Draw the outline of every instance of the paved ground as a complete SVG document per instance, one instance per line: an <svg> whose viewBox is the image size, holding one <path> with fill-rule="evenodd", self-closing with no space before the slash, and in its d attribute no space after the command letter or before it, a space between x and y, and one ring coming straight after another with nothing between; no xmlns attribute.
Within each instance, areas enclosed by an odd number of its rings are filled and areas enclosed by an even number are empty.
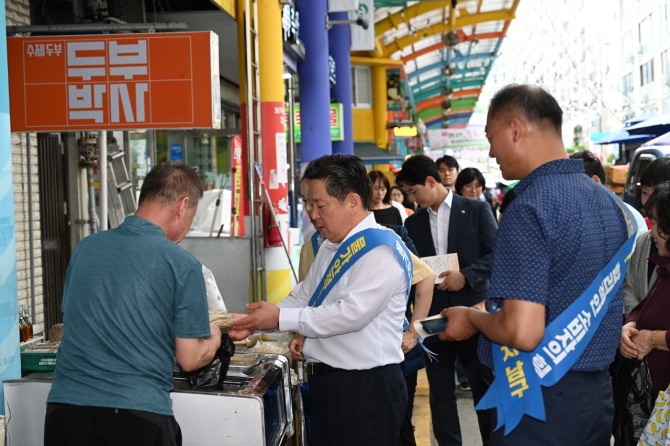
<svg viewBox="0 0 670 446"><path fill-rule="evenodd" d="M424 368L419 372L417 388L414 403L413 422L415 429L415 435L417 446L437 446L437 442L433 439L428 396L428 385ZM472 398L471 392L457 390L457 401L463 442L463 446L481 446L481 439L478 428Z"/></svg>
<svg viewBox="0 0 670 446"><path fill-rule="evenodd" d="M438 446L436 440L433 438L432 433L428 395L428 384L425 373L425 368L419 372L413 415L413 423L415 427L415 437L417 446ZM467 391L462 391L456 390L458 408L463 444L463 446L481 446L481 437L479 433L471 392ZM614 440L612 437L610 445L614 445Z"/></svg>

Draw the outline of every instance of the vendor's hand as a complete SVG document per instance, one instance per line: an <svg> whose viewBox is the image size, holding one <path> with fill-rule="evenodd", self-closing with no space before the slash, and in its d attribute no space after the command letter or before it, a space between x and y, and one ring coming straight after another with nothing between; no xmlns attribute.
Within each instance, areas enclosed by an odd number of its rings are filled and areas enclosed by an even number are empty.
<svg viewBox="0 0 670 446"><path fill-rule="evenodd" d="M217 350L221 344L222 336L222 332L218 325L214 324L210 324L210 337L208 341L214 343L214 350Z"/></svg>
<svg viewBox="0 0 670 446"><path fill-rule="evenodd" d="M625 325L622 328L622 333L620 338L619 349L620 352L623 357L631 359L637 357L637 347L634 341L633 342L633 337L637 336L639 332L636 328L631 326Z"/></svg>
<svg viewBox="0 0 670 446"><path fill-rule="evenodd" d="M437 288L442 291L450 291L454 292L463 289L466 283L465 276L459 271L455 271L449 270L441 273L438 277L445 279L437 285Z"/></svg>
<svg viewBox="0 0 670 446"><path fill-rule="evenodd" d="M264 302L246 304L248 305L245 306L253 312L246 317L236 320L234 325L235 329L250 330L270 330L278 328L279 308L271 303Z"/></svg>
<svg viewBox="0 0 670 446"><path fill-rule="evenodd" d="M236 341L240 341L245 339L252 335L253 331L246 329L241 329L234 327L228 334L231 340ZM245 314L229 313L232 317L234 321L247 317L248 315Z"/></svg>
<svg viewBox="0 0 670 446"><path fill-rule="evenodd" d="M468 312L475 311L481 311L476 309L467 307L452 307L446 309L441 312L441 316L449 318L448 319L445 330L438 335L440 340L445 341L461 341L469 338L478 332L476 328L471 324L468 318Z"/></svg>
<svg viewBox="0 0 670 446"><path fill-rule="evenodd" d="M408 331L403 332L402 342L401 347L404 354L406 354L414 348L418 344L419 336L418 334L413 333L408 330Z"/></svg>
<svg viewBox="0 0 670 446"><path fill-rule="evenodd" d="M302 353L304 346L305 336L298 333L295 333L289 344L289 350L291 354L292 359L298 361L304 361L305 359Z"/></svg>
<svg viewBox="0 0 670 446"><path fill-rule="evenodd" d="M636 357L638 360L642 360L646 356L653 350L652 341L653 331L644 329L638 331L637 335L631 337L631 338L635 345L637 354Z"/></svg>

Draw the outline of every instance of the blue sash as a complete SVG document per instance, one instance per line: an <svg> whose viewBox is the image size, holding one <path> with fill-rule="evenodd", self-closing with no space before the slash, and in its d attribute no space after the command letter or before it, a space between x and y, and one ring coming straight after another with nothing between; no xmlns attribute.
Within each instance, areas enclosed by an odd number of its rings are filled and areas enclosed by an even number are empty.
<svg viewBox="0 0 670 446"><path fill-rule="evenodd" d="M476 410L496 408L498 423L494 431L505 425L504 435L509 434L518 424L525 414L544 422L546 418L541 386L548 387L553 386L569 371L585 350L605 316L609 305L623 282L635 241L636 230L634 222L627 209L617 199L617 204L622 208L627 225L629 238L578 299L577 299L546 327L544 338L531 353L492 343L494 369L496 377L487 392L477 405Z"/></svg>
<svg viewBox="0 0 670 446"><path fill-rule="evenodd" d="M324 241L324 237L323 236L319 231L315 231L312 235L311 238L311 242L313 250L314 255L316 258L316 255L322 242Z"/></svg>
<svg viewBox="0 0 670 446"><path fill-rule="evenodd" d="M315 290L309 302L309 307L316 307L320 305L336 283L355 262L372 249L382 245L386 245L392 247L398 261L403 268L407 284L407 294L409 295L413 270L412 262L408 251L405 245L397 235L392 231L374 228L369 228L355 234L340 245L319 284Z"/></svg>

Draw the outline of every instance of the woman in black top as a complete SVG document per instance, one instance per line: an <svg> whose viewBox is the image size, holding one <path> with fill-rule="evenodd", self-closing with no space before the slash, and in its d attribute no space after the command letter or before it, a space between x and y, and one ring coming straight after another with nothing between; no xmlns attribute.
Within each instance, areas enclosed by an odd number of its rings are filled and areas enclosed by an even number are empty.
<svg viewBox="0 0 670 446"><path fill-rule="evenodd" d="M373 186L373 191L369 206L369 208L374 214L377 223L385 224L402 225L403 223L400 211L391 204L390 193L390 184L388 179L384 173L380 171L372 170L368 174Z"/></svg>

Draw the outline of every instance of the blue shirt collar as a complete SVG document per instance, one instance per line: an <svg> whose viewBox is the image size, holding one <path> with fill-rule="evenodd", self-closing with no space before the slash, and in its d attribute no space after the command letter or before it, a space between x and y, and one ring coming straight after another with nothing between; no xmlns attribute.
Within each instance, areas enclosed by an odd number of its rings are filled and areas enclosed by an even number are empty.
<svg viewBox="0 0 670 446"><path fill-rule="evenodd" d="M515 191L517 194L521 193L529 187L534 181L546 176L554 174L567 174L578 173L585 174L583 160L559 159L544 164L533 171L515 186Z"/></svg>

